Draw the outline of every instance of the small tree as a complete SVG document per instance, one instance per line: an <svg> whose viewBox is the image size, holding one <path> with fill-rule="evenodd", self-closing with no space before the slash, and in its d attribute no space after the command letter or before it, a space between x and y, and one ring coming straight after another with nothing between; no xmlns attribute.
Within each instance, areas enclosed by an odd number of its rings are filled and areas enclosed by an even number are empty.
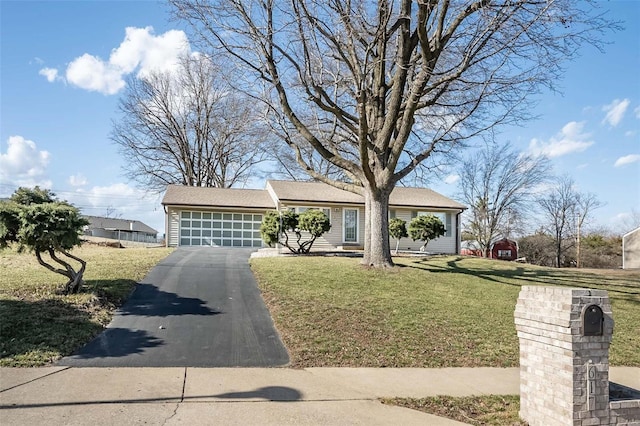
<svg viewBox="0 0 640 426"><path fill-rule="evenodd" d="M406 221L399 218L392 218L389 222L389 233L391 237L396 239L396 244L395 253L397 255L400 241L401 238L409 237L408 236L406 224Z"/></svg>
<svg viewBox="0 0 640 426"><path fill-rule="evenodd" d="M315 240L330 230L331 227L329 219L326 214L318 210L308 210L300 214L298 214L293 211L286 211L281 214L275 211L268 212L265 216L261 225L260 231L263 239L270 247L277 243L281 244L289 249L292 253L299 254L305 254L309 253ZM289 233L292 233L296 235L295 246L290 242ZM308 232L311 238L301 242L303 236L302 231Z"/></svg>
<svg viewBox="0 0 640 426"><path fill-rule="evenodd" d="M444 225L440 219L433 215L427 215L423 216L419 216L413 219L412 220L409 225L409 234L413 241L419 240L425 242L420 249L420 251L426 251L427 246L430 241L444 235L446 231Z"/></svg>
<svg viewBox="0 0 640 426"><path fill-rule="evenodd" d="M10 201L0 202L0 248L4 248L11 244L17 244L19 251L25 250L33 251L40 264L51 271L63 275L69 279L64 288L65 294L77 293L83 282L83 275L86 265L85 261L69 253L72 248L81 244L80 236L84 226L88 225L88 221L80 215L78 209L63 201L56 200L54 194L46 190L36 189L20 188L15 192ZM68 262L60 258L58 253L76 261L81 265L78 271ZM46 252L53 261L65 269L57 268L44 260L41 255Z"/></svg>

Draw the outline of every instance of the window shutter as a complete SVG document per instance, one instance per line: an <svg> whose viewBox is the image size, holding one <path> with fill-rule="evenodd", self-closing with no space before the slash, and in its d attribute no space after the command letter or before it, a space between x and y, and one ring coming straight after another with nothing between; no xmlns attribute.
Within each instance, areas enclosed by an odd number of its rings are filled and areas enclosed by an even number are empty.
<svg viewBox="0 0 640 426"><path fill-rule="evenodd" d="M452 217L451 213L446 213L446 222L445 226L446 230L445 236L447 237L451 237L452 235Z"/></svg>
<svg viewBox="0 0 640 426"><path fill-rule="evenodd" d="M389 213L390 214L390 218L396 218L396 210L390 210Z"/></svg>
<svg viewBox="0 0 640 426"><path fill-rule="evenodd" d="M412 211L411 214L411 218L413 219L417 217L418 213L417 211Z"/></svg>

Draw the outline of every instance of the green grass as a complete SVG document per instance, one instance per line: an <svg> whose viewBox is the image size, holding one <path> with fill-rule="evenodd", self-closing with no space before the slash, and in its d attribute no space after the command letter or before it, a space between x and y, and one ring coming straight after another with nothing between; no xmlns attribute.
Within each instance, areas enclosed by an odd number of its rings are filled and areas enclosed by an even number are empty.
<svg viewBox="0 0 640 426"><path fill-rule="evenodd" d="M421 411L473 425L514 426L527 425L519 417L519 395L491 395L489 396L478 396L457 398L445 396L439 396L428 398L398 398L382 400L384 404L396 405Z"/></svg>
<svg viewBox="0 0 640 426"><path fill-rule="evenodd" d="M614 365L640 366L640 274L627 271L588 271L572 269L552 269L483 259L441 256L429 258L396 258L397 267L387 270L364 269L358 259L331 257L254 258L251 263L266 301L285 344L289 350L293 367L330 366L408 367L464 367L487 366L509 367L518 366L519 350L513 315L521 285L553 285L607 289L612 302L615 330L609 361Z"/></svg>
<svg viewBox="0 0 640 426"><path fill-rule="evenodd" d="M151 267L172 250L163 248L145 249L118 249L85 245L73 252L88 263L84 277L86 285L79 294L66 296L60 292L66 281L63 276L50 272L38 264L33 253L19 254L11 250L0 251L0 352L0 366L38 366L45 365L73 352L100 332L110 321L115 310L131 292L136 282L141 280Z"/></svg>

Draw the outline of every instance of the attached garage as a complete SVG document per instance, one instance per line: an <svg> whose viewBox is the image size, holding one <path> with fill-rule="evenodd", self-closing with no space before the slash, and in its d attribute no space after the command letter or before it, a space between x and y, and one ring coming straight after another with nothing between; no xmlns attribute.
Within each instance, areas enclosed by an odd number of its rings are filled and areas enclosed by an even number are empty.
<svg viewBox="0 0 640 426"><path fill-rule="evenodd" d="M251 247L258 248L264 246L260 234L260 226L265 213L269 210L275 210L275 204L266 190L243 189L185 187L169 185L163 200L164 208L167 216L166 229L166 241L168 246L192 246Z"/></svg>
<svg viewBox="0 0 640 426"><path fill-rule="evenodd" d="M237 247L262 247L262 240L259 232L263 214L220 212L185 211L180 211L179 246L214 246Z"/></svg>

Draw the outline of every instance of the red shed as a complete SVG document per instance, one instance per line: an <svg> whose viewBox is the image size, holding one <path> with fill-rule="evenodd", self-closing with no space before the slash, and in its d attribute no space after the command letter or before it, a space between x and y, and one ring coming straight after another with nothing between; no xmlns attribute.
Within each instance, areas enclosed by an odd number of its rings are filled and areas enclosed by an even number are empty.
<svg viewBox="0 0 640 426"><path fill-rule="evenodd" d="M517 242L504 238L502 239L497 241L492 244L490 253L490 257L495 259L506 260L512 261L518 258L518 249Z"/></svg>

